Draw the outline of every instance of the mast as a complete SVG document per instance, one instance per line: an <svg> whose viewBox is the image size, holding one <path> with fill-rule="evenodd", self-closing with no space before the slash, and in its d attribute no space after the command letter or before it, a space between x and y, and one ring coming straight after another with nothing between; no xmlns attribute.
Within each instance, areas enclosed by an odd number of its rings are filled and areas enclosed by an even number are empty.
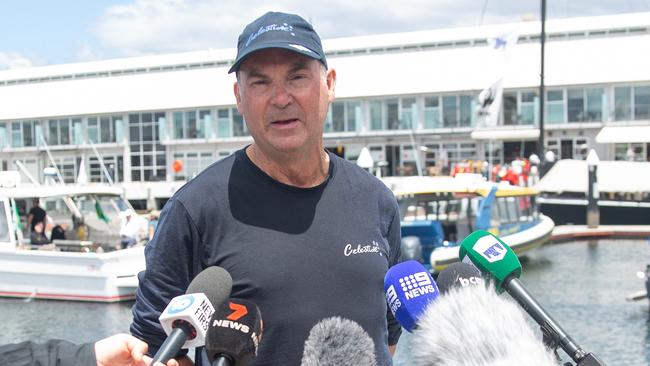
<svg viewBox="0 0 650 366"><path fill-rule="evenodd" d="M539 92L540 96L539 98L540 102L539 111L539 133L538 150L540 158L543 162L545 158L544 145L544 133L545 135L544 126L545 102L544 70L545 48L545 29L546 7L546 0L541 0L541 34L540 38L541 46L541 62L540 83Z"/></svg>

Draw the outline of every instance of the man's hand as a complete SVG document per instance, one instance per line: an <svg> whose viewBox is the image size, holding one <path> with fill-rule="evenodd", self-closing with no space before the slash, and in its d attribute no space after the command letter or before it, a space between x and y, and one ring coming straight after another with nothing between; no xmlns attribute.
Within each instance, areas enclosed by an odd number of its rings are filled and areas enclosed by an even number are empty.
<svg viewBox="0 0 650 366"><path fill-rule="evenodd" d="M130 335L121 333L105 338L95 343L95 350L97 366L150 366L152 359L145 355L149 346L144 342ZM178 362L173 359L167 362L167 366L179 366ZM156 366L165 366L160 363L156 363Z"/></svg>

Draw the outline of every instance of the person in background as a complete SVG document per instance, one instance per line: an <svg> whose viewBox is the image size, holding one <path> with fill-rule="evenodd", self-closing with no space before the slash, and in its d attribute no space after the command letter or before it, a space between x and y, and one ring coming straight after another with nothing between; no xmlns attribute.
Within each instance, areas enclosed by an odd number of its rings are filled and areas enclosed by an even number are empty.
<svg viewBox="0 0 650 366"><path fill-rule="evenodd" d="M152 351L164 342L165 334L157 319L173 297L185 293L191 280L208 266L221 266L232 276L232 297L252 301L259 306L264 322L264 336L251 366L300 365L305 341L312 327L323 318L342 316L359 324L373 338L378 366L388 366L401 332L387 305L383 288L384 277L389 267L397 263L400 256L400 216L395 196L384 183L359 167L324 148L323 133L329 107L335 96L336 71L328 66L319 36L310 24L298 15L269 12L249 24L239 37L237 57L230 71L236 74L233 90L236 102L253 139L253 143L208 167L178 190L164 206L156 233L145 249L146 270L140 273L131 333L149 344ZM199 347L195 362L205 365L207 360ZM182 364L191 364L191 360L179 353Z"/></svg>
<svg viewBox="0 0 650 366"><path fill-rule="evenodd" d="M15 344L0 346L0 365L23 366L144 366L150 366L152 359L145 355L148 348L146 343L130 335L121 333L105 338L94 343L87 343L80 345L61 340L51 340L41 344L28 341ZM178 366L177 362L172 359L165 366ZM159 361L155 366L164 366Z"/></svg>
<svg viewBox="0 0 650 366"><path fill-rule="evenodd" d="M143 231L145 228L144 218L143 218L136 214L130 209L120 212L120 218L122 219L121 228L119 232L121 245L121 250L135 246L141 239Z"/></svg>
<svg viewBox="0 0 650 366"><path fill-rule="evenodd" d="M158 224L159 216L159 212L155 210L151 210L149 214L148 221L148 240L154 239L153 238Z"/></svg>
<svg viewBox="0 0 650 366"><path fill-rule="evenodd" d="M45 234L46 221L47 215L46 211L40 207L40 202L39 198L33 198L32 203L32 207L28 213L27 221L30 228L30 243L34 245L38 245L45 244L49 242Z"/></svg>

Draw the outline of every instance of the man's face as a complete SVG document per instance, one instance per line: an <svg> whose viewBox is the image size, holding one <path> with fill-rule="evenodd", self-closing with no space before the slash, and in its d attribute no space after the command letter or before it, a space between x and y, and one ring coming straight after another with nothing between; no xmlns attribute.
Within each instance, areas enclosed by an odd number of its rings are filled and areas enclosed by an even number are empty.
<svg viewBox="0 0 650 366"><path fill-rule="evenodd" d="M242 63L239 70L239 80L235 84L234 89L238 109L244 118L257 146L266 154L282 154L308 151L310 149L322 149L322 137L324 122L327 115L329 103L333 100L336 77L334 70L325 71L322 65L319 61L288 50L280 49L268 49L255 52Z"/></svg>

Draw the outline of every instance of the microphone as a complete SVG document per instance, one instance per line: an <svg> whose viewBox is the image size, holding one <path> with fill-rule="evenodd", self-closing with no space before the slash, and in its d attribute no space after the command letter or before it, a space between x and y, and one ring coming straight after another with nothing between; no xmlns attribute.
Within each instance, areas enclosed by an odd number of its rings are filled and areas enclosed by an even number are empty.
<svg viewBox="0 0 650 366"><path fill-rule="evenodd" d="M462 288L470 286L481 285L485 284L480 272L472 265L461 262L454 262L448 266L438 274L436 281L441 294L445 294L449 291L455 288Z"/></svg>
<svg viewBox="0 0 650 366"><path fill-rule="evenodd" d="M517 365L538 366L557 366L554 355L546 349L527 321L521 309L511 300L499 297L493 288L485 286L453 287L428 307L419 319L418 326L411 338L411 354L412 366L445 366L468 365L495 366Z"/></svg>
<svg viewBox="0 0 650 366"><path fill-rule="evenodd" d="M586 352L574 342L566 332L561 328L532 296L519 280L522 270L519 260L513 250L497 237L486 231L478 230L469 235L463 240L459 249L459 258L462 262L475 265L481 272L488 274L495 279L497 291L501 292L505 289L538 324L545 336L549 337L551 342L550 347L555 349L558 345L579 365L604 365L595 355Z"/></svg>
<svg viewBox="0 0 650 366"><path fill-rule="evenodd" d="M213 304L217 305L227 299L232 289L232 278L226 270L220 267L213 266L205 269L196 276L189 285L185 294L172 299L159 318L160 323L168 336L154 356L152 363L159 362L164 364L178 353L181 348L199 347L204 345L210 319L214 312Z"/></svg>
<svg viewBox="0 0 650 366"><path fill-rule="evenodd" d="M339 317L331 317L322 320L315 324L311 330L304 346L303 356L301 362L301 366L376 366L376 360L374 352L375 346L372 339L359 324L351 320Z"/></svg>
<svg viewBox="0 0 650 366"><path fill-rule="evenodd" d="M427 269L418 262L414 260L409 260L398 264L390 268L385 275L384 284L384 289L388 305L392 313L403 328L411 333L416 326L417 320L428 304L436 299L439 295L439 291L436 284Z"/></svg>
<svg viewBox="0 0 650 366"><path fill-rule="evenodd" d="M263 330L262 316L260 310L256 304L248 300L232 298L217 307L210 323L205 340L205 348L208 359L213 366L246 366L253 360L257 353Z"/></svg>

